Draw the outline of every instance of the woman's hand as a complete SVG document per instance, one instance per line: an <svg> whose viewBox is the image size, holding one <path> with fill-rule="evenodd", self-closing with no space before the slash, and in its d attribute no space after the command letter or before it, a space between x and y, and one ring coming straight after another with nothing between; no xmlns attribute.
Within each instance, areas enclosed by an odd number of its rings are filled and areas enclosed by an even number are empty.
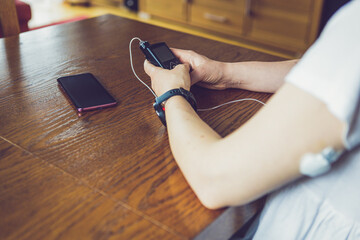
<svg viewBox="0 0 360 240"><path fill-rule="evenodd" d="M221 62L215 61L208 58L195 52L190 50L186 50L176 49L172 48L173 53L177 56L182 63L188 63L192 70L190 74L191 78L191 85L198 83L198 85L208 88L221 90L227 88L226 82L222 81L223 71L223 63Z"/></svg>
<svg viewBox="0 0 360 240"><path fill-rule="evenodd" d="M297 60L293 60L274 62L239 62L229 63L212 60L193 51L176 49L172 49L172 50L182 63L188 63L192 69L191 75L191 84L197 84L207 88L220 90L228 88L238 88L252 91L265 92L276 92L284 83L284 79L290 70L297 62Z"/></svg>
<svg viewBox="0 0 360 240"><path fill-rule="evenodd" d="M159 96L170 90L178 88L183 88L189 91L191 86L190 73L189 75L190 67L187 63L177 65L174 69L170 70L160 68L155 66L146 60L144 63L144 69L146 74L150 76L152 84L152 88L158 96Z"/></svg>

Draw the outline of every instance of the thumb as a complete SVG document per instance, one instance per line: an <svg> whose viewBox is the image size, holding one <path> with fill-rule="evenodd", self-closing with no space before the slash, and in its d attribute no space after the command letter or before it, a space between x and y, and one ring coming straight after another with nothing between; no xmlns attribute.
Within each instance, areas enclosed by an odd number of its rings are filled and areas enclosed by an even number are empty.
<svg viewBox="0 0 360 240"><path fill-rule="evenodd" d="M151 76L153 71L154 71L152 67L151 65L150 67L150 63L146 60L144 62L144 70L147 75Z"/></svg>
<svg viewBox="0 0 360 240"><path fill-rule="evenodd" d="M145 71L147 75L151 77L154 73L155 72L159 70L160 69L162 68L157 67L152 64L147 60L145 60L144 63L144 71Z"/></svg>
<svg viewBox="0 0 360 240"><path fill-rule="evenodd" d="M186 63L179 64L174 68L177 69L183 69L187 72L190 72L191 67L189 63L185 62Z"/></svg>

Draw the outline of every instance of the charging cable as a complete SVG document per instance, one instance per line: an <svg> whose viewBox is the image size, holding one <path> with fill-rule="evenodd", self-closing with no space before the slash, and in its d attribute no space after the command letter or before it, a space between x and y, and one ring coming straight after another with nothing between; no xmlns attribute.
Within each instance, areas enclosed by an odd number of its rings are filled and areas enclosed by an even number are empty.
<svg viewBox="0 0 360 240"><path fill-rule="evenodd" d="M140 44L144 42L140 38L136 37L132 38L129 44L130 63L131 67L132 70L135 76L142 84L148 88L151 93L155 96L155 98L157 97L156 93L143 81L139 78L135 71L133 64L132 53L132 43L134 40L138 40ZM254 101L259 103L263 105L267 105L265 103L259 100L251 98L246 98L242 99L239 99L227 102L210 108L202 109L197 109L197 111L207 111L214 110L223 106L234 103L238 102L247 101Z"/></svg>

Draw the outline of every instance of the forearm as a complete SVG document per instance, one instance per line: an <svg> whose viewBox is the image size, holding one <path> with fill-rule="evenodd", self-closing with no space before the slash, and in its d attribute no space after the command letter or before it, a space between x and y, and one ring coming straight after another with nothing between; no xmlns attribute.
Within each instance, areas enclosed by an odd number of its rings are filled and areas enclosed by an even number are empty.
<svg viewBox="0 0 360 240"><path fill-rule="evenodd" d="M304 154L321 152L324 148L330 146L338 150L343 149L342 138L346 126L329 112L325 104L313 96L290 84L285 84L271 99L267 105L245 124L227 137L222 138L200 119L183 97L177 96L169 99L165 106L170 144L174 157L185 177L202 203L207 207L212 209L225 206L245 204L300 177L299 163Z"/></svg>
<svg viewBox="0 0 360 240"><path fill-rule="evenodd" d="M171 150L177 163L188 182L202 203L209 208L214 208L214 204L212 203L218 201L213 198L215 194L210 193L214 190L208 189L214 185L208 184L214 181L212 172L216 172L216 169L211 170L212 166L211 152L217 144L222 138L212 129L207 124L203 122L183 97L179 96L176 96L169 99L166 103L166 118Z"/></svg>
<svg viewBox="0 0 360 240"><path fill-rule="evenodd" d="M204 122L198 116L187 101L182 96L176 96L169 99L165 104L167 127L171 150L178 165L189 184L203 205L210 209L215 209L231 205L245 204L254 199L260 196L266 192L266 184L259 182L263 170L258 168L259 164L254 156L254 151L257 147L256 141L248 141L249 137L243 136L233 142L228 137L224 138L220 136ZM280 178L281 174L275 175Z"/></svg>
<svg viewBox="0 0 360 240"><path fill-rule="evenodd" d="M182 96L175 96L168 100L165 107L167 126L171 150L176 161L187 181L203 205L210 209L216 209L231 205L245 204L257 197L262 195L252 189L253 185L248 183L247 179L248 173L251 168L251 162L247 162L243 156L248 154L237 154L237 159L233 159L231 150L224 148L225 140L204 122L198 116L187 101ZM246 149L246 142L240 141L236 149ZM241 190L240 196L233 197L234 192L238 192L237 188ZM257 184L257 182L250 178L252 183Z"/></svg>
<svg viewBox="0 0 360 240"><path fill-rule="evenodd" d="M298 60L287 60L289 61L271 62L249 62L227 63L222 63L222 76L223 80L227 83L227 88L240 88L253 91L264 92L275 92L283 85L285 77Z"/></svg>

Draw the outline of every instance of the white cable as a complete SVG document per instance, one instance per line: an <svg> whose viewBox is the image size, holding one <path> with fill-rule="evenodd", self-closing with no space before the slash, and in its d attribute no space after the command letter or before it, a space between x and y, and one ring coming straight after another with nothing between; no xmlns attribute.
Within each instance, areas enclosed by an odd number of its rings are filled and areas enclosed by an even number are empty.
<svg viewBox="0 0 360 240"><path fill-rule="evenodd" d="M144 82L139 78L135 71L133 66L132 53L131 47L134 40L139 40L137 41L142 42L141 38L135 37L133 38L132 38L129 44L130 63L131 65L132 70L135 76L142 84L148 88L153 95L157 98L157 96L153 90ZM255 101L264 105L266 105L265 103L259 100L251 98L246 98L242 99L239 99L227 102L210 108L202 109L197 109L197 111L208 111L216 109L226 105L238 102L245 101Z"/></svg>
<svg viewBox="0 0 360 240"><path fill-rule="evenodd" d="M214 110L223 106L234 103L244 101L255 101L264 105L266 105L265 103L259 100L251 98L245 98L243 99L239 99L231 101L218 105L214 107L203 109L197 109L197 111L207 111Z"/></svg>
<svg viewBox="0 0 360 240"><path fill-rule="evenodd" d="M132 53L131 46L133 41L135 40L139 40L139 42L143 42L142 41L140 38L136 37L132 38L129 44L130 61L131 67L133 72L135 76L142 84L146 86L155 97L156 98L157 96L153 90L144 82L139 78L134 69L133 64L132 57Z"/></svg>

